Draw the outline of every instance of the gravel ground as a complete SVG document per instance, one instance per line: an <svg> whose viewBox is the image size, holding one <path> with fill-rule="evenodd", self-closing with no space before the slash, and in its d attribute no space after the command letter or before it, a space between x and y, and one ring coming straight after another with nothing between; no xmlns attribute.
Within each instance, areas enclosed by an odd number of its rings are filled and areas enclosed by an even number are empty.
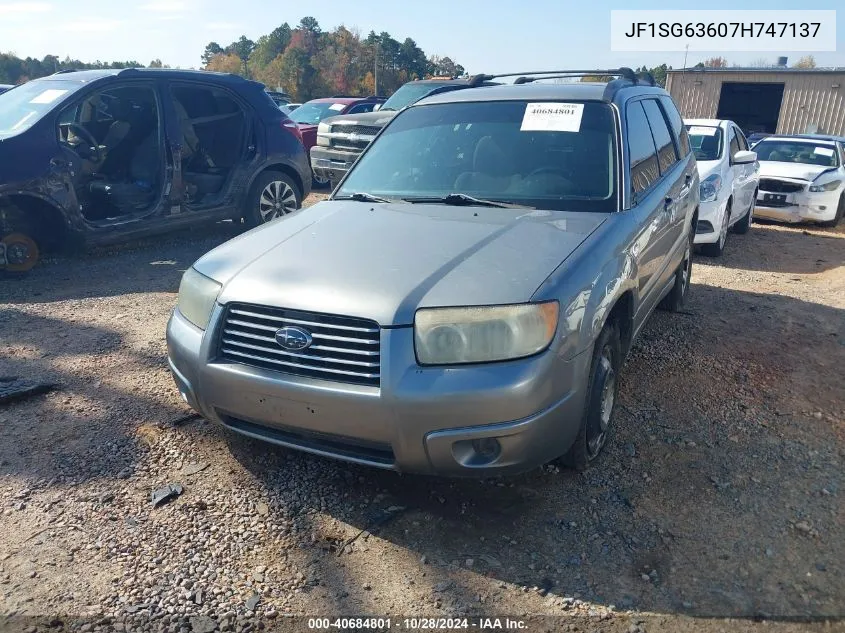
<svg viewBox="0 0 845 633"><path fill-rule="evenodd" d="M600 464L582 476L550 466L508 481L454 481L399 475L330 461L242 439L187 414L166 367L165 327L183 270L202 253L235 234L224 224L210 229L44 263L23 280L0 280L0 374L55 380L59 389L0 409L0 630L81 630L246 631L280 627L292 615L498 615L531 620L526 630L626 631L843 630L845 610L845 517L843 513L845 442L845 232L758 224L745 236L731 235L723 259L697 257L688 309L680 315L654 314L624 368L615 434ZM182 485L182 495L154 508L150 492L171 483Z"/></svg>

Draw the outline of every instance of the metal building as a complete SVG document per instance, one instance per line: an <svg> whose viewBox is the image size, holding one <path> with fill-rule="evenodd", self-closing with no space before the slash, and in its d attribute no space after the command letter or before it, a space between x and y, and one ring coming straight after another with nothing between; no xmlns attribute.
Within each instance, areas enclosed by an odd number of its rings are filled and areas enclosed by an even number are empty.
<svg viewBox="0 0 845 633"><path fill-rule="evenodd" d="M770 68L689 68L668 71L666 86L685 118L721 118L734 120L745 133L762 132L785 134L819 133L845 136L845 68L827 68L801 69L785 67L786 59L781 57L781 66Z"/></svg>

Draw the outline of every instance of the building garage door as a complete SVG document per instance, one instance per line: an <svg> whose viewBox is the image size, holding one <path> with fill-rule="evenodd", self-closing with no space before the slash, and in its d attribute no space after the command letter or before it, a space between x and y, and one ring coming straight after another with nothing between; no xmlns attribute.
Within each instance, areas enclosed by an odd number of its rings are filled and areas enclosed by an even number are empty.
<svg viewBox="0 0 845 633"><path fill-rule="evenodd" d="M716 118L733 120L747 134L755 132L775 133L779 117L784 91L784 83L753 83L723 82Z"/></svg>

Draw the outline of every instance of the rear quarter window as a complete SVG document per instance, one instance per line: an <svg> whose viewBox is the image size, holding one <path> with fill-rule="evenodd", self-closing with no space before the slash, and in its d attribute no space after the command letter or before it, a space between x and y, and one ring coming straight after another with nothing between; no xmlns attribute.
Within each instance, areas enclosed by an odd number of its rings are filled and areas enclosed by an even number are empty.
<svg viewBox="0 0 845 633"><path fill-rule="evenodd" d="M659 99L667 116L674 136L677 140L678 144L678 148L681 158L685 158L691 151L688 133L681 116L673 100L667 96L661 96Z"/></svg>
<svg viewBox="0 0 845 633"><path fill-rule="evenodd" d="M626 111L627 141L628 145L632 188L634 194L639 193L650 188L652 184L658 180L660 176L659 166L656 147L646 115L641 103L638 101L628 104Z"/></svg>

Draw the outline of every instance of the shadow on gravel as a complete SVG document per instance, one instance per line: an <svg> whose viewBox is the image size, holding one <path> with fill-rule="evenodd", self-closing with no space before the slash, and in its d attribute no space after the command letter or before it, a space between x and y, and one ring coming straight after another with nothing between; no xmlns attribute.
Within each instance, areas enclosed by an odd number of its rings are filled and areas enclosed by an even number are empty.
<svg viewBox="0 0 845 633"><path fill-rule="evenodd" d="M841 367L845 366L845 311L781 296L739 292L694 284L687 314L656 313L645 328L624 369L614 435L604 457L584 475L548 467L511 479L478 481L409 476L338 463L227 436L233 456L274 494L284 495L319 478L320 497L297 498L298 514L336 519L378 537L397 560L373 559L414 592L425 591L424 604L434 613L490 614L519 585L535 611L566 614L566 599L577 598L598 605L703 618L749 618L779 620L841 618L845 613L845 536L840 499L845 490ZM361 586L372 553L355 545L339 556L318 540L314 545L322 572L337 589L336 604L341 613L380 610ZM396 506L408 508L380 528L375 520L381 510Z"/></svg>
<svg viewBox="0 0 845 633"><path fill-rule="evenodd" d="M223 222L199 229L112 246L92 249L84 256L49 259L22 277L0 277L0 296L3 302L25 304L117 296L135 293L158 292L176 292L183 272L201 256L213 248L243 232L242 228L229 222Z"/></svg>
<svg viewBox="0 0 845 633"><path fill-rule="evenodd" d="M152 371L164 371L163 359L145 350L127 351L123 333L113 328L29 314L10 308L0 308L0 375L44 380L58 384L58 389L47 394L0 406L0 479L5 475L20 476L32 481L66 483L101 479L106 489L110 480L127 478L141 459L142 447L135 433L138 424L156 426L185 414L184 409L169 403L177 400L150 390L145 372L137 372L138 365ZM81 357L97 359L92 369L80 369L75 363ZM121 382L126 388L117 388L108 383L122 375L131 377Z"/></svg>
<svg viewBox="0 0 845 633"><path fill-rule="evenodd" d="M802 275L823 273L845 265L845 234L836 229L821 229L815 226L786 226L773 223L758 223L756 219L749 233L745 235L730 234L723 255L717 259L699 255L697 259L700 263L745 271L754 271Z"/></svg>

